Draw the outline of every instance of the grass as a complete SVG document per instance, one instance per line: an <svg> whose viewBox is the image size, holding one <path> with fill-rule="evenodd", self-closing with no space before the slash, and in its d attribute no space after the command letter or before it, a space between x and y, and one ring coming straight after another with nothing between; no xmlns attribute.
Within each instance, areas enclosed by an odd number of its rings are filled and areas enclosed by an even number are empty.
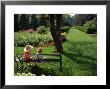
<svg viewBox="0 0 110 89"><path fill-rule="evenodd" d="M87 33L87 28L83 26L75 26L75 28L86 33Z"/></svg>
<svg viewBox="0 0 110 89"><path fill-rule="evenodd" d="M60 66L59 63L51 62L53 63L37 63L31 67L28 67L27 72L30 72L34 74L39 75L43 74L49 76L47 75L56 76L96 76L97 74L97 41L96 36L92 36L85 33L73 27L71 27L69 33L68 35L67 33L67 40L64 44L63 42L64 53L62 55L62 72L60 71L59 66ZM43 53L52 53L54 50L54 46L50 46L48 47L47 47L43 49ZM23 53L23 49L25 49L22 47L15 47L14 54L15 52L15 56L17 53ZM32 54L34 54L36 53L36 49L33 49L32 52ZM15 71L16 73L16 70Z"/></svg>

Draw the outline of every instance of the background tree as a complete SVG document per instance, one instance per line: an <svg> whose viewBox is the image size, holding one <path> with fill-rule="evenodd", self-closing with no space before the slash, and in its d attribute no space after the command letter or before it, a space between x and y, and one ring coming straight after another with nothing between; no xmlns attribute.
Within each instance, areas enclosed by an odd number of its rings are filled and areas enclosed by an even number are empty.
<svg viewBox="0 0 110 89"><path fill-rule="evenodd" d="M47 20L49 20L48 15L46 14L40 14L39 17L39 25L42 26L46 26L47 28Z"/></svg>
<svg viewBox="0 0 110 89"><path fill-rule="evenodd" d="M16 14L14 16L14 31L18 31L19 29L19 16L20 15Z"/></svg>
<svg viewBox="0 0 110 89"><path fill-rule="evenodd" d="M76 14L74 17L74 21L75 19L74 24L77 25L81 25L81 26L87 21L93 20L95 16L96 17L98 16L95 14Z"/></svg>
<svg viewBox="0 0 110 89"><path fill-rule="evenodd" d="M22 14L21 13L20 18L19 28L25 30L28 28L28 18L26 18L26 14Z"/></svg>
<svg viewBox="0 0 110 89"><path fill-rule="evenodd" d="M68 14L64 14L62 17L62 25L65 26L71 26L73 23L73 21L72 17Z"/></svg>
<svg viewBox="0 0 110 89"><path fill-rule="evenodd" d="M32 14L31 16L30 27L31 28L36 29L38 27L38 23L37 19L36 14Z"/></svg>

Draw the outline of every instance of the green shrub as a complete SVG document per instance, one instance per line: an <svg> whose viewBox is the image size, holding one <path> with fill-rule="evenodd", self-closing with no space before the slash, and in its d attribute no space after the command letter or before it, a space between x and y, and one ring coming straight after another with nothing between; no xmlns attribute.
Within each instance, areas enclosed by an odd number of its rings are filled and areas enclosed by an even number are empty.
<svg viewBox="0 0 110 89"><path fill-rule="evenodd" d="M91 34L93 34L97 32L97 25L96 18L94 18L94 20L89 21L85 21L87 22L83 25L87 31L86 33Z"/></svg>
<svg viewBox="0 0 110 89"><path fill-rule="evenodd" d="M61 32L65 32L68 33L69 31L69 26L64 26L62 27L61 28Z"/></svg>
<svg viewBox="0 0 110 89"><path fill-rule="evenodd" d="M14 35L14 46L19 47L23 47L28 44L32 45L33 46L43 46L51 41L53 41L53 39L51 35L49 34L51 33L45 34L40 34L36 32L32 33L22 32L17 33L19 32L15 32Z"/></svg>
<svg viewBox="0 0 110 89"><path fill-rule="evenodd" d="M37 28L37 32L41 34L47 34L49 30L50 29L44 26L41 26Z"/></svg>

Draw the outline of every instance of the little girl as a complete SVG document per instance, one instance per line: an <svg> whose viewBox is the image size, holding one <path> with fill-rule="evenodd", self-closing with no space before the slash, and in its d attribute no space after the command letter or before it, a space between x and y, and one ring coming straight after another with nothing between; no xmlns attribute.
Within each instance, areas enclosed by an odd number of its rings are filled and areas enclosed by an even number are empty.
<svg viewBox="0 0 110 89"><path fill-rule="evenodd" d="M31 55L31 49L34 47L30 45L26 45L24 49L23 60L28 63L30 59Z"/></svg>

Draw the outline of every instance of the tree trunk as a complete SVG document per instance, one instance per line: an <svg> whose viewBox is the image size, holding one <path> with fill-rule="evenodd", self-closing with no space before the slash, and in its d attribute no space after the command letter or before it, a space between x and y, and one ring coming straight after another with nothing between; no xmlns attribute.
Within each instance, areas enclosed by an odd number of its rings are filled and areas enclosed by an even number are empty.
<svg viewBox="0 0 110 89"><path fill-rule="evenodd" d="M60 29L61 25L61 17L62 15L61 14L57 14L56 17L56 29L58 36L57 35L58 39L57 37L58 41L57 39L59 45L58 46L58 50L59 52L63 52L63 50L62 43L60 39L61 33L61 27Z"/></svg>
<svg viewBox="0 0 110 89"><path fill-rule="evenodd" d="M60 39L59 40L60 34L60 24L61 18L60 17L62 16L58 15L58 16L55 14L51 14L49 15L50 17L50 26L51 34L55 43L55 48L57 52L57 53L61 53L63 50L63 49Z"/></svg>

